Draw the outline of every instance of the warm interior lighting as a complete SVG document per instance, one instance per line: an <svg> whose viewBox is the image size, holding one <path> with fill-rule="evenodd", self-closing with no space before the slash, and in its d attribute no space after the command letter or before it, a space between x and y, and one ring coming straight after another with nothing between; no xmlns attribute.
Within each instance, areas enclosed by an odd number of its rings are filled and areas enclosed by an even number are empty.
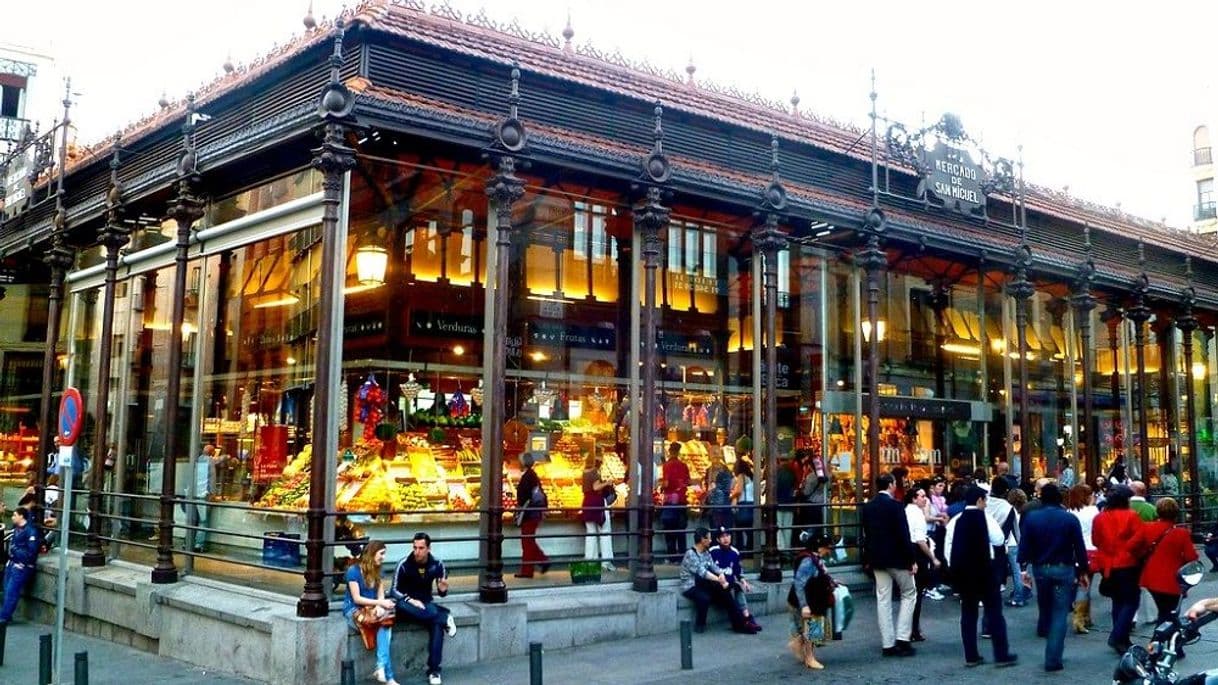
<svg viewBox="0 0 1218 685"><path fill-rule="evenodd" d="M535 362L540 362L545 361L549 358L546 354L540 351L535 351L530 353L530 358Z"/></svg>
<svg viewBox="0 0 1218 685"><path fill-rule="evenodd" d="M979 345L974 345L958 343L945 343L941 346L944 351L965 356L980 357L981 349Z"/></svg>
<svg viewBox="0 0 1218 685"><path fill-rule="evenodd" d="M253 305L253 308L257 309L264 308L270 308L293 305L299 302L299 297L290 294L279 298L269 300Z"/></svg>
<svg viewBox="0 0 1218 685"><path fill-rule="evenodd" d="M1206 375L1206 367L1204 363L1200 362L1195 362L1192 366L1192 375L1194 379L1203 379Z"/></svg>
<svg viewBox="0 0 1218 685"><path fill-rule="evenodd" d="M532 294L527 296L527 299L542 302L548 302L564 304L573 304L575 300L568 299L561 296L548 296Z"/></svg>
<svg viewBox="0 0 1218 685"><path fill-rule="evenodd" d="M876 329L878 333L877 342L881 342L885 340L886 336L886 321L881 319L877 321ZM861 326L864 338L865 341L870 342L871 336L871 323L868 319L861 322Z"/></svg>
<svg viewBox="0 0 1218 685"><path fill-rule="evenodd" d="M458 356L462 356L465 352L465 348L461 345L455 345L452 349L454 355Z"/></svg>
<svg viewBox="0 0 1218 685"><path fill-rule="evenodd" d="M294 365L298 362L297 361L294 357L290 356L289 355L286 359L286 363L289 365Z"/></svg>
<svg viewBox="0 0 1218 685"><path fill-rule="evenodd" d="M995 339L990 341L991 350L995 353L1001 354L1005 350L1006 346L1006 341L1003 339Z"/></svg>
<svg viewBox="0 0 1218 685"><path fill-rule="evenodd" d="M362 284L346 287L342 290L344 295L349 295L374 290L383 286L383 283L375 283L373 284Z"/></svg>
<svg viewBox="0 0 1218 685"><path fill-rule="evenodd" d="M357 249L355 255L357 278L361 285L379 285L384 284L388 261L388 251L380 245L364 244Z"/></svg>

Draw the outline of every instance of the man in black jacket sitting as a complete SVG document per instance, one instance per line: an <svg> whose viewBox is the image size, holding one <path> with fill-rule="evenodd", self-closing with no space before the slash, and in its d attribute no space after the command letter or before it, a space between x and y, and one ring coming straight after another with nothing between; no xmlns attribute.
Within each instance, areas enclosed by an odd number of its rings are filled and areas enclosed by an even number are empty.
<svg viewBox="0 0 1218 685"><path fill-rule="evenodd" d="M915 652L910 643L916 596L914 573L915 559L909 526L903 504L894 498L895 480L891 474L880 474L876 480L877 495L861 511L864 565L872 570L875 575L878 619L883 656L912 656ZM900 590L900 603L895 632L892 614L892 596L894 585Z"/></svg>
<svg viewBox="0 0 1218 685"><path fill-rule="evenodd" d="M433 584L439 597L447 596L448 589L447 572L443 563L430 554L431 540L427 533L421 532L414 535L412 553L401 561L396 570L391 594L397 603L397 614L399 618L422 625L429 631L429 655L427 667L429 685L441 685L441 666L444 635L455 636L456 626L447 608L433 602Z"/></svg>

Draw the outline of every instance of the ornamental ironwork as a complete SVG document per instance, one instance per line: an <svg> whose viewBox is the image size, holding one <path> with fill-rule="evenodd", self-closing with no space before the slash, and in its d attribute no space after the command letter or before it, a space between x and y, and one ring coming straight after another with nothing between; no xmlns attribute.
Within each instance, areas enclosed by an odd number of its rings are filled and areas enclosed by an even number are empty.
<svg viewBox="0 0 1218 685"><path fill-rule="evenodd" d="M1007 158L993 156L965 131L959 117L947 112L935 124L911 131L899 122L890 123L884 137L888 159L914 170L920 178L916 191L917 199L967 215L984 217L987 195L998 193L1014 196L1016 185L1014 162Z"/></svg>

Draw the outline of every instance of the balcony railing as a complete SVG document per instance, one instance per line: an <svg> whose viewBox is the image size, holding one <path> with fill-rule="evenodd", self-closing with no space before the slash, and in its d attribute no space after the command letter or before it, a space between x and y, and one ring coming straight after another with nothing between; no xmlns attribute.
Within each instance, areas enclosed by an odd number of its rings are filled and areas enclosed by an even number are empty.
<svg viewBox="0 0 1218 685"><path fill-rule="evenodd" d="M29 122L25 119L10 117L0 117L0 142L15 142L21 139Z"/></svg>
<svg viewBox="0 0 1218 685"><path fill-rule="evenodd" d="M1213 163L1212 152L1212 148L1208 147L1198 148L1194 150L1194 166L1199 166L1208 165Z"/></svg>
<svg viewBox="0 0 1218 685"><path fill-rule="evenodd" d="M1207 202L1198 204L1194 206L1194 221L1210 220L1218 218L1218 208L1214 202Z"/></svg>

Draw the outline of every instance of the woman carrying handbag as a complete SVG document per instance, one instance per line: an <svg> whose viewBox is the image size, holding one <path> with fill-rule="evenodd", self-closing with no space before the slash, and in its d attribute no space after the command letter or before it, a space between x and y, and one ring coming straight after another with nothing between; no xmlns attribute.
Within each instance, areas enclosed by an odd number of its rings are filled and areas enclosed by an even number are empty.
<svg viewBox="0 0 1218 685"><path fill-rule="evenodd" d="M344 598L343 614L350 626L360 632L366 648L376 650L377 666L371 677L378 682L390 685L398 685L394 675L390 652L391 632L394 620L394 601L385 597L384 585L381 579L381 568L385 561L386 547L381 540L369 540L356 564L347 569L344 579L347 586L347 592Z"/></svg>

